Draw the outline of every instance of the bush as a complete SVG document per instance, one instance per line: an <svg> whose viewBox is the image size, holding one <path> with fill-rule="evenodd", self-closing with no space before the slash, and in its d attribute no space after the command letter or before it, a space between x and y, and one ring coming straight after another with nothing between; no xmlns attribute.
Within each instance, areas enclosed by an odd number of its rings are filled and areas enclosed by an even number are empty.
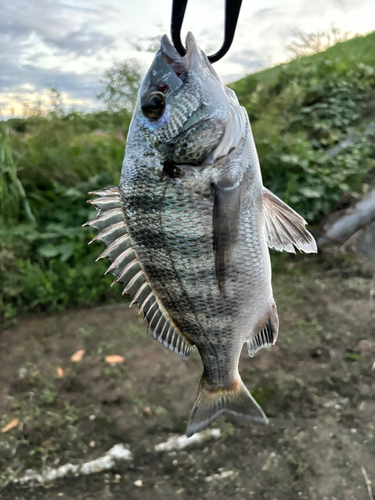
<svg viewBox="0 0 375 500"><path fill-rule="evenodd" d="M362 135L362 139L336 157L330 158L326 155L328 149L355 131L360 135L369 119L375 112L375 68L352 62L348 65L343 59L310 61L302 59L297 65L283 67L270 85L259 83L256 74L239 83L238 97L247 110L251 119L262 170L264 184L293 207L310 222L315 222L323 215L328 213L332 206L340 200L343 194L359 195L363 189L363 180L366 174L374 165L373 154L374 148L368 137Z"/></svg>
<svg viewBox="0 0 375 500"><path fill-rule="evenodd" d="M95 213L86 203L89 191L118 183L125 146L124 138L129 125L129 114L111 114L103 112L86 116L75 113L60 116L38 117L22 120L11 120L0 128L0 172L2 176L2 201L0 219L0 317L5 317L7 322L14 320L17 316L30 310L61 310L69 306L89 305L104 300L122 299L118 286L112 289L108 286L110 279L102 279L107 264L102 261L95 264L95 260L100 252L100 243L92 246L87 245L94 234L90 229L82 229L82 224Z"/></svg>
<svg viewBox="0 0 375 500"><path fill-rule="evenodd" d="M91 215L85 201L90 190L118 183L130 117L127 109L113 113L102 111L85 115L77 112L63 113L57 90L53 95L53 109L45 116L37 114L26 119L13 119L0 124L0 316L10 322L23 313L33 310L61 310L69 306L93 305L101 301L122 300L119 287L109 288L110 278L103 279L106 262L94 262L100 252L99 245L86 245L94 233L80 227ZM262 81L259 75L252 75L233 85L251 120L262 169L264 184L293 207L310 222L316 222L349 194L357 196L364 190L363 178L374 165L374 146L361 132L375 112L375 70L350 59L336 58L331 60L320 56L285 64L269 82ZM353 133L362 136L361 140L333 158L326 156L332 146ZM131 91L126 102L131 102ZM351 44L359 45L354 39Z"/></svg>

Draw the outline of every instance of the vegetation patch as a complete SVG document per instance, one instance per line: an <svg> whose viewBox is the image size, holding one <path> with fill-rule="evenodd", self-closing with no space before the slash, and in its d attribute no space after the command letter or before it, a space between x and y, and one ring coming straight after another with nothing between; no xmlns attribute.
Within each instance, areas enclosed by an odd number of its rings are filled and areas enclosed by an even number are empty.
<svg viewBox="0 0 375 500"><path fill-rule="evenodd" d="M94 233L80 227L94 212L85 204L89 191L118 183L132 108L140 77L136 62L129 61L115 66L103 76L104 90L100 93L109 110L86 114L64 111L58 90L51 90L51 108L47 113L29 109L29 116L0 122L0 319L5 324L15 322L18 317L28 312L59 311L68 308L123 300L118 286L110 288L111 277L103 278L106 262L95 263L100 244L87 246ZM249 114L259 155L265 185L298 211L310 224L318 224L331 210L344 206L354 197L359 196L369 188L364 179L374 165L374 144L362 132L375 115L375 66L373 46L375 33L335 45L323 53L297 59L287 64L249 76L232 85ZM334 157L326 156L329 149L352 133L358 134L361 139Z"/></svg>

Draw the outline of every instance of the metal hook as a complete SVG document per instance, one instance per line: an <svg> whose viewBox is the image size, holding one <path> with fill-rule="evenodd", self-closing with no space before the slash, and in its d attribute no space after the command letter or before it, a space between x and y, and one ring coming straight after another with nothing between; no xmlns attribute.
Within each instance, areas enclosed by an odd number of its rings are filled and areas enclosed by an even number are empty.
<svg viewBox="0 0 375 500"><path fill-rule="evenodd" d="M225 13L224 41L220 50L211 56L208 56L209 61L212 63L219 61L228 51L233 41L234 36L240 10L241 6L242 0L226 0ZM188 0L173 0L172 8L171 31L171 35L174 46L181 56L185 55L186 51L181 41L180 34Z"/></svg>

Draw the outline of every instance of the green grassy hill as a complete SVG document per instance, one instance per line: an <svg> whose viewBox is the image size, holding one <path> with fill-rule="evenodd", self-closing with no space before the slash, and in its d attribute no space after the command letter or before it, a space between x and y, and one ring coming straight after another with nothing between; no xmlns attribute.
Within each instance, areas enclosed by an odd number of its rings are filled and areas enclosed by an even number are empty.
<svg viewBox="0 0 375 500"><path fill-rule="evenodd" d="M359 194L364 188L363 179L374 164L374 144L362 133L368 123L375 119L375 32L363 37L359 37L336 45L324 52L302 58L247 76L231 85L249 114L261 164L265 184L300 212L310 222L318 221L346 196ZM362 139L334 158L327 158L327 150L351 134L357 134Z"/></svg>
<svg viewBox="0 0 375 500"><path fill-rule="evenodd" d="M118 183L130 117L128 113L99 112L87 115L54 109L46 116L37 116L0 122L0 319L13 322L19 315L32 310L57 310L72 306L93 305L100 301L123 300L118 288L109 289L111 277L103 278L105 263L94 263L99 250L87 244L93 233L80 227L91 215L85 202L91 189ZM348 197L360 195L366 188L365 176L374 165L374 145L363 133L366 124L375 118L375 32L365 37L359 37L337 45L322 53L300 59L250 75L232 85L249 114L258 151L265 185L292 206L311 223L316 223ZM327 150L353 132L361 136L361 140L334 158L327 158Z"/></svg>
<svg viewBox="0 0 375 500"><path fill-rule="evenodd" d="M337 44L323 52L301 58L266 69L256 73L259 81L265 83L270 83L275 79L282 69L289 68L296 69L302 60L305 62L314 63L324 60L334 60L338 58L344 60L349 66L351 61L355 64L361 63L375 67L375 31L365 36L360 36ZM247 76L242 79L234 83L232 87L239 91L245 83L249 76Z"/></svg>

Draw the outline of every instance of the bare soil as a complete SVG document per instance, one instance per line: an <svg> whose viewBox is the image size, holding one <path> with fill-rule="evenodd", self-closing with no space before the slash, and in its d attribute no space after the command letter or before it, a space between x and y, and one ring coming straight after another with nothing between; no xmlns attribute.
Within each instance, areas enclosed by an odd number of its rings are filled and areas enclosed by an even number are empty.
<svg viewBox="0 0 375 500"><path fill-rule="evenodd" d="M293 263L285 258L275 267L274 286L281 324L279 338L275 347L260 352L250 360L245 348L239 365L243 379L270 418L270 426L248 425L223 418L213 425L221 429L222 436L174 453L155 453L154 446L174 434L183 434L202 371L199 356L194 351L186 363L153 340L135 309L129 310L127 304L70 312L62 315L30 317L0 334L0 427L17 417L19 424L13 429L0 435L0 497L9 500L105 500L192 499L339 500L372 500L361 468L366 470L375 496L375 312L371 302L372 278L360 272L344 272L313 257ZM133 462L121 462L111 471L83 477L69 477L44 486L18 486L12 482L29 468L56 467L68 462L78 464L99 456L119 442L128 444L134 457ZM105 362L105 355L124 355L125 363L113 365ZM70 356L79 349L86 350L81 362L71 362ZM207 476L232 471L227 477L206 481ZM63 377L58 376L57 367L64 369ZM143 486L134 485L141 479Z"/></svg>

